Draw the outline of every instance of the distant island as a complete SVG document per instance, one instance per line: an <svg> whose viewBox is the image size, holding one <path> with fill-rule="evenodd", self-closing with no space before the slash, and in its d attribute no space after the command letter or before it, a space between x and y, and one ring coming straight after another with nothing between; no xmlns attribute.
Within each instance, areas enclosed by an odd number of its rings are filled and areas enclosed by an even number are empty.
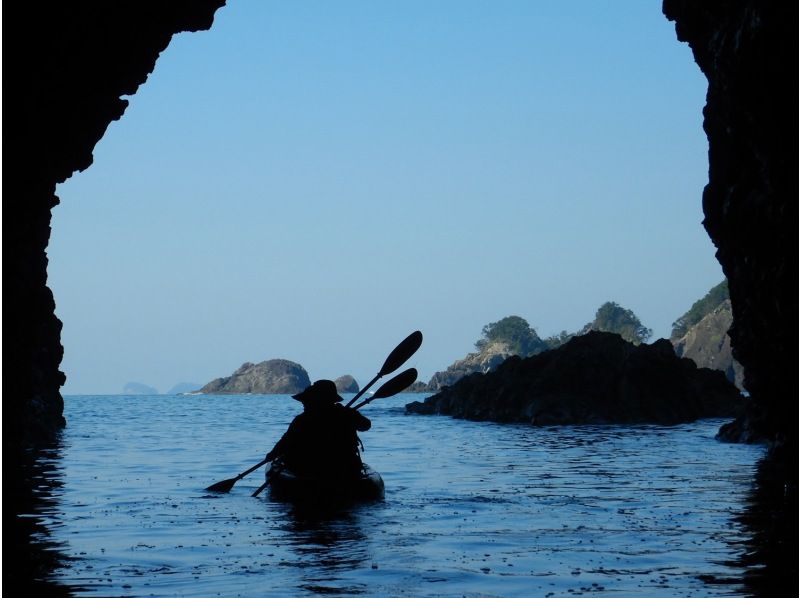
<svg viewBox="0 0 800 598"><path fill-rule="evenodd" d="M360 389L358 384L356 380L350 375L345 375L335 379L334 382L336 386L338 393L358 393Z"/></svg>
<svg viewBox="0 0 800 598"><path fill-rule="evenodd" d="M200 394L293 394L298 393L311 384L307 371L300 364L284 359L272 359L255 364L247 361L228 377L214 379L199 390Z"/></svg>
<svg viewBox="0 0 800 598"><path fill-rule="evenodd" d="M127 382L122 389L122 394L129 395L156 395L160 393L154 388L145 384L137 382Z"/></svg>
<svg viewBox="0 0 800 598"><path fill-rule="evenodd" d="M295 394L310 386L311 381L307 372L304 367L297 363L286 359L271 359L256 364L249 362L245 363L229 376L215 379L196 391L199 394ZM345 375L334 379L338 392L343 393L354 393L359 391L359 385L351 375Z"/></svg>

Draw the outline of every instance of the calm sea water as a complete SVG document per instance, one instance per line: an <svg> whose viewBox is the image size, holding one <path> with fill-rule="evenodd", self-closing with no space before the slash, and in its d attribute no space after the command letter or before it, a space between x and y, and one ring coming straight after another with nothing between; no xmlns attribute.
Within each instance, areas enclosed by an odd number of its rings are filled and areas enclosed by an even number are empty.
<svg viewBox="0 0 800 598"><path fill-rule="evenodd" d="M374 427L361 435L366 448L363 458L382 474L386 485L386 500L323 516L312 516L270 499L267 491L256 499L249 496L264 480L262 469L239 481L229 495L204 492L207 485L236 475L262 459L301 407L287 396L66 396L66 428L60 453L52 462L57 481L44 517L49 534L69 559L55 574L82 596L456 596L549 597L578 595L652 597L740 595L742 571L735 565L746 532L734 519L741 511L763 448L721 443L713 439L721 420L708 420L676 427L626 426L544 428L461 421L443 417L405 415L403 405L420 395L399 395L364 407Z"/></svg>

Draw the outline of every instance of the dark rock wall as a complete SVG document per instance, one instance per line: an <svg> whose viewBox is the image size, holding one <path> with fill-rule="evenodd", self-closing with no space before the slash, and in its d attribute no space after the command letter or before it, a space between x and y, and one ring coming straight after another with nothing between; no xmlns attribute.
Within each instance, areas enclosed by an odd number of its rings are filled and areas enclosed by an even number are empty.
<svg viewBox="0 0 800 598"><path fill-rule="evenodd" d="M109 0L66 2L5 2L3 8L5 35L4 70L3 267L4 376L3 380L4 446L11 446L21 441L51 438L64 423L60 388L66 380L59 368L63 353L60 341L61 324L55 315L54 298L46 285L47 249L50 233L51 208L58 204L55 186L92 163L92 150L111 122L121 117L129 102L120 96L134 94L154 68L157 59L176 32L208 29L224 0Z"/></svg>
<svg viewBox="0 0 800 598"><path fill-rule="evenodd" d="M745 386L753 398L756 418L749 423L765 438L784 442L796 451L797 431L797 317L798 313L797 276L797 117L798 95L797 35L798 11L797 2L705 0L663 0L663 13L676 23L677 38L688 43L709 84L703 124L709 141L709 182L703 193L704 225L716 247L718 259L729 282L734 321L730 334L735 358L745 367Z"/></svg>

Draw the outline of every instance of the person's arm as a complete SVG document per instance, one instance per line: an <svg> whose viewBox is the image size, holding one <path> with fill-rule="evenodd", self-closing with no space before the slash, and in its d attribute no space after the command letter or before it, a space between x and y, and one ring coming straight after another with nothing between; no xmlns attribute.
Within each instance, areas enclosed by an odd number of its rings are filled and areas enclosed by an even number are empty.
<svg viewBox="0 0 800 598"><path fill-rule="evenodd" d="M351 421L353 425L357 431L368 431L371 427L371 421L356 410L351 408L346 408L349 414Z"/></svg>
<svg viewBox="0 0 800 598"><path fill-rule="evenodd" d="M296 424L297 418L295 418L281 438L275 445L272 450L268 452L265 458L270 461L284 454L293 443L296 435Z"/></svg>

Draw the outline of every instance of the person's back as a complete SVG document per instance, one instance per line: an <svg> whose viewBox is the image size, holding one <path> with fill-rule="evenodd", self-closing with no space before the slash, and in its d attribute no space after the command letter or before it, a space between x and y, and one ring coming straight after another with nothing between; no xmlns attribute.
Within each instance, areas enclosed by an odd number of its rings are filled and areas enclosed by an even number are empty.
<svg viewBox="0 0 800 598"><path fill-rule="evenodd" d="M312 387L293 397L304 403L304 412L295 418L284 436L268 456L281 456L286 466L300 475L334 478L355 477L361 474L362 468L357 431L367 431L371 426L370 420L353 409L337 404L342 400L331 381L317 381Z"/></svg>

